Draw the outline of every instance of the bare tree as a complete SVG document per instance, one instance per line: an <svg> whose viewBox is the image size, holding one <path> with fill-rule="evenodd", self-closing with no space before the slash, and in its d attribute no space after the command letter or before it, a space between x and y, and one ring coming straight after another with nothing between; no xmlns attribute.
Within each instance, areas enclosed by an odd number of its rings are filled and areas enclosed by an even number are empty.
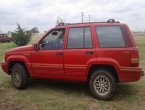
<svg viewBox="0 0 145 110"><path fill-rule="evenodd" d="M33 27L31 30L31 31L34 35L34 33L39 33L39 31L38 27Z"/></svg>
<svg viewBox="0 0 145 110"><path fill-rule="evenodd" d="M64 23L64 19L60 17L57 17L56 21L56 25L59 25L60 23Z"/></svg>

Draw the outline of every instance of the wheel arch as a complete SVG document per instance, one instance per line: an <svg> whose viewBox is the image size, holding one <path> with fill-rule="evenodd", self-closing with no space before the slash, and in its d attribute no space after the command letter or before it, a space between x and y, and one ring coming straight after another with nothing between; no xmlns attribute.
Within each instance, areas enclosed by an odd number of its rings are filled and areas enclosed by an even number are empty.
<svg viewBox="0 0 145 110"><path fill-rule="evenodd" d="M30 77L30 75L28 71L28 69L24 61L21 61L13 60L9 62L8 69L8 74L10 75L11 74L11 70L13 66L17 63L21 64L22 65L23 65L27 72L29 77Z"/></svg>
<svg viewBox="0 0 145 110"><path fill-rule="evenodd" d="M95 64L91 65L88 71L87 78L88 82L90 78L93 73L93 71L97 70L98 69L105 69L111 72L116 81L116 82L120 82L119 81L118 73L116 69L113 65L103 64Z"/></svg>

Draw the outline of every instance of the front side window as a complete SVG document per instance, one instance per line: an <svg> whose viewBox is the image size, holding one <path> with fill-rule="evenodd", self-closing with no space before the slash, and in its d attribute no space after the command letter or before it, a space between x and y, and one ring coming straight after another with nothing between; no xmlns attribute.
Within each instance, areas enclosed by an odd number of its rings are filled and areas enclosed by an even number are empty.
<svg viewBox="0 0 145 110"><path fill-rule="evenodd" d="M53 30L47 34L44 38L44 39L41 40L39 44L39 48L42 50L51 50L62 49L63 45L63 41L65 30L66 29L55 29Z"/></svg>
<svg viewBox="0 0 145 110"><path fill-rule="evenodd" d="M68 38L67 48L92 48L92 41L91 36L90 27L84 27L80 28L70 28Z"/></svg>
<svg viewBox="0 0 145 110"><path fill-rule="evenodd" d="M121 48L125 47L125 43L124 41L122 32L120 26L97 26L96 29L97 34L99 42L100 47L103 48Z"/></svg>

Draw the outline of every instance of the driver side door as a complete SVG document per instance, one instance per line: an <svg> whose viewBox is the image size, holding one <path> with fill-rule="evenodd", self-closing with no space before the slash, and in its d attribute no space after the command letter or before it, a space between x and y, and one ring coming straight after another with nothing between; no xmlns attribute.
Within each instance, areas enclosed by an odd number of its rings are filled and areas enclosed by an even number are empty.
<svg viewBox="0 0 145 110"><path fill-rule="evenodd" d="M39 49L38 51L34 51L32 54L32 59L31 57L32 65L32 69L34 76L39 76L39 77L43 76L42 77L50 75L64 75L63 62L63 40L65 39L63 39L65 35L65 30L64 28L62 29L56 29L52 30L40 41L39 45Z"/></svg>

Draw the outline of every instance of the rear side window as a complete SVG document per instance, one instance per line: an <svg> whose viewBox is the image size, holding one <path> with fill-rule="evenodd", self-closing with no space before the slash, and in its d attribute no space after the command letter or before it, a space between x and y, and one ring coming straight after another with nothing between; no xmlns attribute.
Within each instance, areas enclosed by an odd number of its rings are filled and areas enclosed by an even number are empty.
<svg viewBox="0 0 145 110"><path fill-rule="evenodd" d="M120 26L97 26L96 29L97 34L99 42L100 47L103 48L121 48L125 47L125 43L124 41L122 32Z"/></svg>
<svg viewBox="0 0 145 110"><path fill-rule="evenodd" d="M70 28L68 38L67 48L92 48L92 41L91 36L90 27L84 27L80 28Z"/></svg>

